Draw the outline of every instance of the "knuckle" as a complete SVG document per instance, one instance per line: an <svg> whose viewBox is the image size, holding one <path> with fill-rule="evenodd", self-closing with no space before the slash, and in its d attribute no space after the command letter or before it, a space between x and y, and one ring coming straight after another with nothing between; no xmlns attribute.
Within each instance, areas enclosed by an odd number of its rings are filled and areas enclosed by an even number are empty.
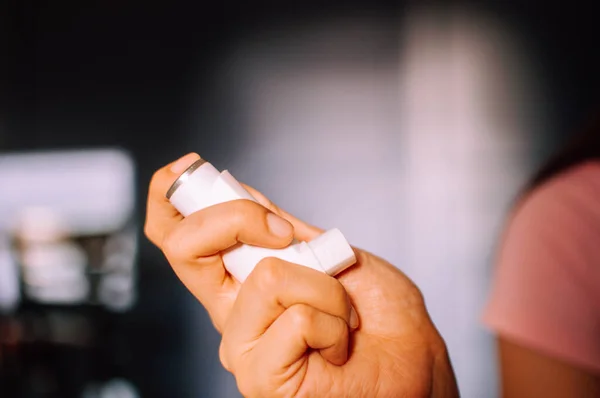
<svg viewBox="0 0 600 398"><path fill-rule="evenodd" d="M153 173L150 179L149 187L149 191L154 191L157 186L160 185L159 183L161 180L164 173L162 168L153 172Z"/></svg>
<svg viewBox="0 0 600 398"><path fill-rule="evenodd" d="M327 296L327 300L328 310L331 314L339 317L345 319L350 312L351 302L346 290L339 280L335 278L327 276L328 280L328 283L325 291Z"/></svg>
<svg viewBox="0 0 600 398"><path fill-rule="evenodd" d="M285 277L285 272L281 262L279 259L272 257L268 257L261 260L256 266L253 272L255 282L260 290L265 291L273 291L278 287L283 285L283 280Z"/></svg>
<svg viewBox="0 0 600 398"><path fill-rule="evenodd" d="M307 331L305 330L309 329L314 322L315 315L315 311L306 305L296 304L298 305L294 305L288 309L291 323L296 330Z"/></svg>
<svg viewBox="0 0 600 398"><path fill-rule="evenodd" d="M335 279L334 277L329 278L331 286L329 287L329 291L331 295L332 302L336 303L340 310L345 311L350 304L349 298L347 293L345 289L339 280Z"/></svg>
<svg viewBox="0 0 600 398"><path fill-rule="evenodd" d="M148 220L146 220L143 231L145 236L154 244L156 242L152 227L151 226Z"/></svg>
<svg viewBox="0 0 600 398"><path fill-rule="evenodd" d="M173 260L182 258L182 254L181 241L177 236L177 234L173 233L169 233L164 236L161 246L163 252L168 259Z"/></svg>
<svg viewBox="0 0 600 398"><path fill-rule="evenodd" d="M236 199L229 204L232 209L231 213L234 220L239 224L243 225L249 216L255 215L258 204L250 200L246 199Z"/></svg>
<svg viewBox="0 0 600 398"><path fill-rule="evenodd" d="M147 239L154 245L159 248L161 248L162 232L159 228L157 228L155 224L148 219L146 219L144 225L143 232Z"/></svg>
<svg viewBox="0 0 600 398"><path fill-rule="evenodd" d="M227 358L227 349L224 337L221 341L219 348L219 358L222 365L227 371L231 372L232 370L230 366L229 362Z"/></svg>

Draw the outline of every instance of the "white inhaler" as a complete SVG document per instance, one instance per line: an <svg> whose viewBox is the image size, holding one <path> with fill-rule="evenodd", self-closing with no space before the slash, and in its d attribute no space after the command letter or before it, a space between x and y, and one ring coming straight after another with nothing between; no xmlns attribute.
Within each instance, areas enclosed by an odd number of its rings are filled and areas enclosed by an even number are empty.
<svg viewBox="0 0 600 398"><path fill-rule="evenodd" d="M281 249L269 249L240 243L221 253L223 262L228 272L242 284L254 268L265 257L276 257L289 262L302 265L334 276L354 264L356 260L353 250L341 232L337 229L331 229L309 242L301 242L295 241L288 247ZM203 159L199 159L180 175L167 192L166 197L175 208L185 217L204 208L221 203L241 199L247 199L258 203L228 171L219 172L213 165Z"/></svg>

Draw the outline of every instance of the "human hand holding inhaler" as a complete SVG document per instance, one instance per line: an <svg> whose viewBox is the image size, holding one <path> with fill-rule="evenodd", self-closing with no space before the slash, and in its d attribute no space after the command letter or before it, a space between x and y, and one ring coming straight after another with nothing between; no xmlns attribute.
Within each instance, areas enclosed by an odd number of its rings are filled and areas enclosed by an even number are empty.
<svg viewBox="0 0 600 398"><path fill-rule="evenodd" d="M240 243L222 253L223 262L227 271L242 284L255 266L263 259L269 257L275 257L288 262L301 265L335 276L356 262L354 251L341 232L337 229L330 229L309 242L299 242L295 240L290 246L282 249L270 249ZM210 206L234 200L244 199L259 202L226 170L221 172L204 159L200 158L187 168L172 185L166 194L167 198L176 209L185 217Z"/></svg>
<svg viewBox="0 0 600 398"><path fill-rule="evenodd" d="M338 230L325 231L305 223L276 206L259 192L240 184L226 171L221 172L192 152L155 172L150 183L144 233L163 253L177 276L204 307L222 337L219 349L219 358L224 367L234 375L240 392L247 398L353 397L370 398L399 396L445 398L458 398L456 382L443 340L430 319L420 292L411 280L392 264L363 250L351 247Z"/></svg>

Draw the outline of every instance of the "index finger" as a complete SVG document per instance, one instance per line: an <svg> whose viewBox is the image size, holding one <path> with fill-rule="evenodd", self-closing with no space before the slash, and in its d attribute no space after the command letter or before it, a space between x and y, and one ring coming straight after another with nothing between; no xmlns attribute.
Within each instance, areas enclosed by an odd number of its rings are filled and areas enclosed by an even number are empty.
<svg viewBox="0 0 600 398"><path fill-rule="evenodd" d="M152 243L161 248L164 238L167 234L183 217L167 199L166 194L169 188L178 177L182 173L193 163L201 157L196 153L190 153L161 168L155 172L151 180L148 193L147 204L146 217L144 229L145 234Z"/></svg>

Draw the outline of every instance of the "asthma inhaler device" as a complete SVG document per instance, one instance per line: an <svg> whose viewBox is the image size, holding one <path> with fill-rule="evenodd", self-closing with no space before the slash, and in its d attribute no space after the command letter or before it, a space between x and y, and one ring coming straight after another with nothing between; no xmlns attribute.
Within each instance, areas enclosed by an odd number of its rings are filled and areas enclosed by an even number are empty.
<svg viewBox="0 0 600 398"><path fill-rule="evenodd" d="M276 257L289 262L299 264L334 276L354 264L356 260L353 250L341 232L337 229L331 229L309 242L301 242L295 241L288 247L281 249L269 249L240 243L221 253L223 262L228 272L242 284L254 268L265 257ZM227 171L220 172L211 164L203 159L199 159L184 171L172 185L166 194L167 199L184 217L210 206L234 200L243 199L259 202Z"/></svg>

